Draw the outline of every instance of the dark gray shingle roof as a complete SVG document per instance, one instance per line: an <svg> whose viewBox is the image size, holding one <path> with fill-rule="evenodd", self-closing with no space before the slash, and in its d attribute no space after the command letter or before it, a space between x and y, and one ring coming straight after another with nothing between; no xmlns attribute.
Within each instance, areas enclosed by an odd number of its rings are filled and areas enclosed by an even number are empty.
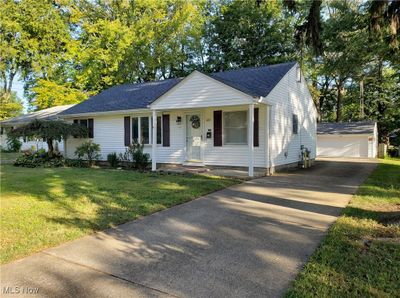
<svg viewBox="0 0 400 298"><path fill-rule="evenodd" d="M375 124L374 122L325 122L321 123L318 123L317 128L317 134L373 134L374 130Z"/></svg>
<svg viewBox="0 0 400 298"><path fill-rule="evenodd" d="M57 119L59 114L64 111L74 106L75 105L63 105L61 106L57 106L45 109L30 113L26 114L2 121L1 120L1 125L9 126L21 124L25 124L37 119L44 120L52 120Z"/></svg>
<svg viewBox="0 0 400 298"><path fill-rule="evenodd" d="M252 96L267 96L283 77L297 62L288 62L290 63L275 64L275 65L246 68L215 73L210 74L210 76L228 85Z"/></svg>
<svg viewBox="0 0 400 298"><path fill-rule="evenodd" d="M179 78L177 79L173 79L135 84L128 84L118 85L105 90L68 110L63 112L62 115L101 112L147 108L149 104L166 92L183 79Z"/></svg>
<svg viewBox="0 0 400 298"><path fill-rule="evenodd" d="M179 78L138 84L126 84L115 86L103 91L98 94L62 113L62 115L113 111L145 108L183 79ZM247 68L227 71L209 74L209 76L230 86L252 96L267 96L282 78L297 62L290 62L275 65Z"/></svg>

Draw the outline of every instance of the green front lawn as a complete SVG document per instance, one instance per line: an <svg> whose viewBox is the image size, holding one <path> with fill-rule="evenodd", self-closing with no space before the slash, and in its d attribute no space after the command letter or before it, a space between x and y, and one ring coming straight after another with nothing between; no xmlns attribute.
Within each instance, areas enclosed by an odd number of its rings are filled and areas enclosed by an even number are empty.
<svg viewBox="0 0 400 298"><path fill-rule="evenodd" d="M287 297L390 297L400 297L400 180L400 159L386 159L381 162L376 169L361 187L341 216L331 228L327 236L319 248L313 255L287 294Z"/></svg>
<svg viewBox="0 0 400 298"><path fill-rule="evenodd" d="M11 165L1 166L1 219L0 223L1 263L5 263L41 250L82 236L100 230L135 219L189 200L236 183L233 179L199 176L163 175L122 170L91 169L79 168L60 168L54 169L36 168L32 169L15 167Z"/></svg>
<svg viewBox="0 0 400 298"><path fill-rule="evenodd" d="M14 161L17 157L21 155L22 154L18 152L14 153L4 152L0 152L0 160L3 161Z"/></svg>

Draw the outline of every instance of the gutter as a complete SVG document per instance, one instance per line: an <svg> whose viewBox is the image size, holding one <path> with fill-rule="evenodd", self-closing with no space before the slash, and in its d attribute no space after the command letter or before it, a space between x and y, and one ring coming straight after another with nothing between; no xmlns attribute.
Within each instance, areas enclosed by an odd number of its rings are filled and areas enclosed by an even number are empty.
<svg viewBox="0 0 400 298"><path fill-rule="evenodd" d="M61 118L70 118L79 117L96 116L100 116L117 115L121 115L133 113L139 113L148 112L151 110L147 109L129 109L125 110L117 110L113 111L95 112L80 113L72 114L63 114L57 115Z"/></svg>

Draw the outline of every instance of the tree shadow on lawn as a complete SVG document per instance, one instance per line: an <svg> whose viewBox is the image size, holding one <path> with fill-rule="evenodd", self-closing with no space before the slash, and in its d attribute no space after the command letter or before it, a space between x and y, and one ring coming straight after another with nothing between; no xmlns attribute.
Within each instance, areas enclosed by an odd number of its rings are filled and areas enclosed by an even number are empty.
<svg viewBox="0 0 400 298"><path fill-rule="evenodd" d="M191 175L165 175L114 170L90 169L65 169L47 169L38 187L21 188L8 190L21 196L28 195L42 201L48 201L69 214L66 218L51 217L51 212L47 215L43 215L47 220L83 229L99 230L131 220L190 200L203 194L220 189L235 183L235 180L229 179ZM88 207L90 211L86 213Z"/></svg>

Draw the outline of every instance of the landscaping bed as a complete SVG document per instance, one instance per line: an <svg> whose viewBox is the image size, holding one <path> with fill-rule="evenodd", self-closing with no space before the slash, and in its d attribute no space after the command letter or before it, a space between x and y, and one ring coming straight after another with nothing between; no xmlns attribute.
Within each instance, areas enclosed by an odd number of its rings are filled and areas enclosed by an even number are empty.
<svg viewBox="0 0 400 298"><path fill-rule="evenodd" d="M218 177L208 177L196 175L165 175L113 169L85 168L35 168L15 167L11 165L2 165L1 170L1 217L0 221L1 243L1 263L6 263L49 247L104 229L165 209L211 192L231 185L238 182L237 180Z"/></svg>
<svg viewBox="0 0 400 298"><path fill-rule="evenodd" d="M358 191L335 224L331 227L327 236L321 245L311 258L297 278L293 286L287 293L287 297L390 297L399 297L400 287L400 159L386 159L381 161L377 168L363 184Z"/></svg>

